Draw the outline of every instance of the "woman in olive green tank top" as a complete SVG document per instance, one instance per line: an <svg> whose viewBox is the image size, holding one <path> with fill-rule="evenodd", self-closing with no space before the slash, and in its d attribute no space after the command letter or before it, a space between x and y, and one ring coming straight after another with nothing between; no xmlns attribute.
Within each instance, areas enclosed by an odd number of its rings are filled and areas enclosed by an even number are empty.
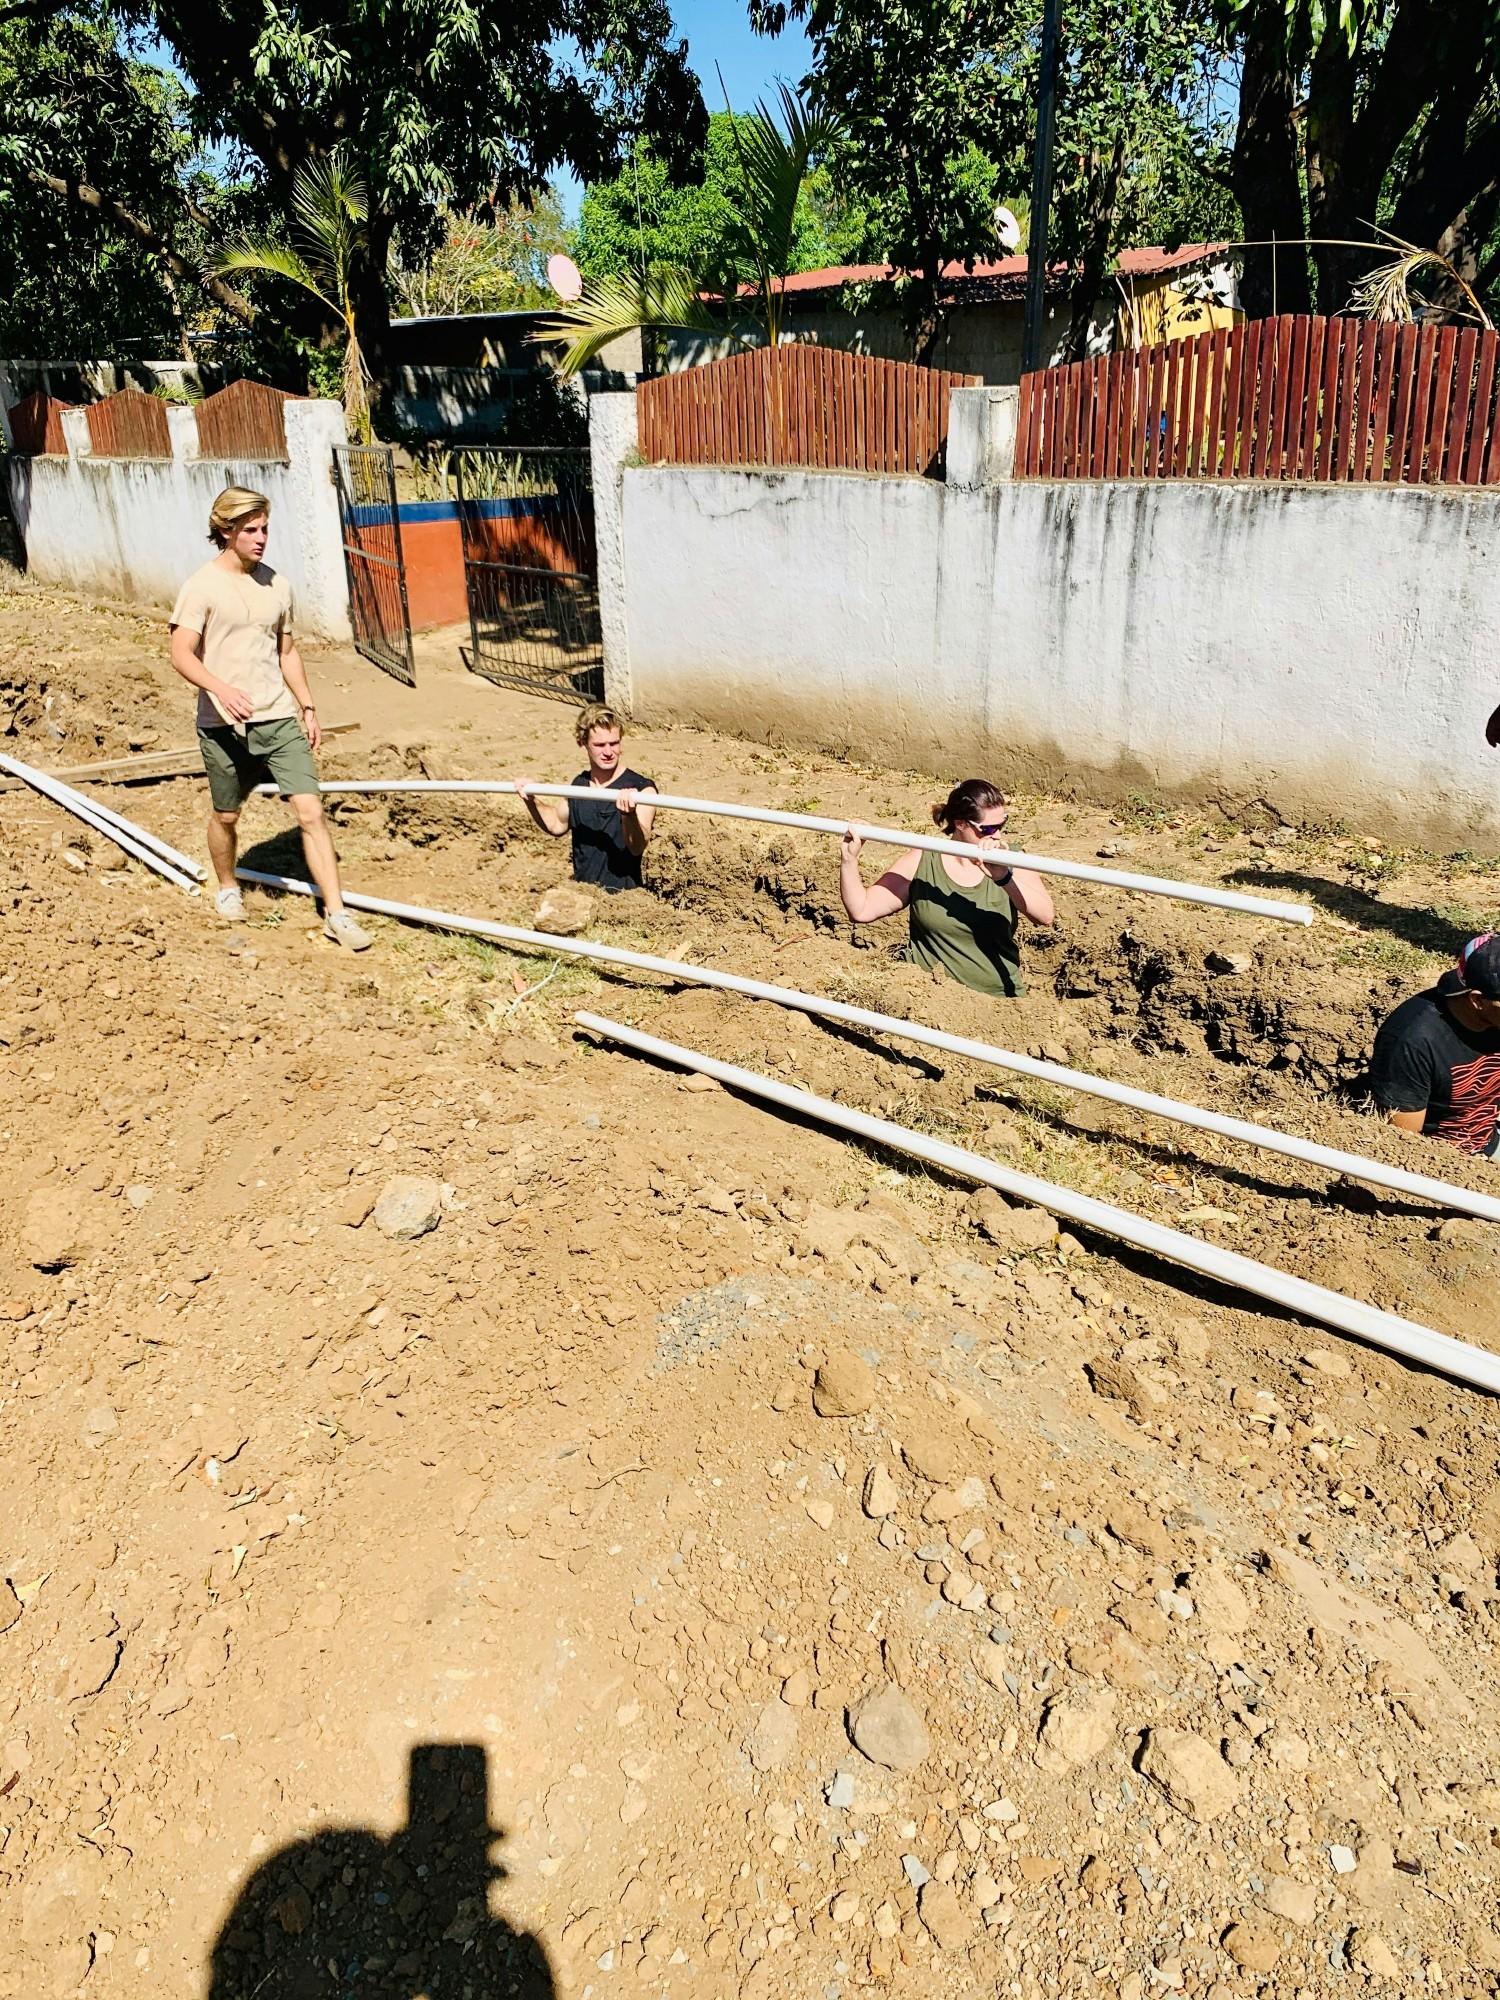
<svg viewBox="0 0 1500 2000"><path fill-rule="evenodd" d="M983 847L1003 833L1008 814L1003 793L986 780L971 779L954 788L946 802L933 808L933 819L949 839L975 846L975 860L915 848L903 853L875 883L865 886L857 863L862 841L852 828L843 835L840 886L845 910L856 923L878 921L904 908L909 912L910 941L903 956L933 972L946 973L972 989L999 997L1016 997L1024 991L1016 934L1018 914L1049 928L1054 919L1053 901L1041 877L1031 870L1015 870L983 859Z"/></svg>

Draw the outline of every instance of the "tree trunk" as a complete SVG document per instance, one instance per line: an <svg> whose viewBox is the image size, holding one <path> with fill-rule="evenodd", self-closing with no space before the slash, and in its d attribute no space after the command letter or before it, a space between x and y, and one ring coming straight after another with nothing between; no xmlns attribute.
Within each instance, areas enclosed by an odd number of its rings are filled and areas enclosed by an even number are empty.
<svg viewBox="0 0 1500 2000"><path fill-rule="evenodd" d="M1255 0L1247 15L1238 120L1231 166L1231 185L1241 211L1246 242L1242 303L1250 317L1262 317L1274 311L1306 313L1311 309L1308 260L1298 240L1306 235L1297 157L1295 78L1287 50L1284 0ZM1274 251L1268 245L1274 239L1290 239L1297 247Z"/></svg>
<svg viewBox="0 0 1500 2000"><path fill-rule="evenodd" d="M377 419L391 385L390 334L391 321L388 274L393 228L388 216L374 211L367 226L365 250L353 267L350 286L357 334L370 380L370 408Z"/></svg>
<svg viewBox="0 0 1500 2000"><path fill-rule="evenodd" d="M1379 188L1368 190L1353 143L1355 65L1344 33L1331 24L1312 58L1304 126L1305 161L1308 196L1308 235L1314 239L1311 253L1316 273L1316 310L1333 316L1346 311L1353 282L1377 259L1337 239L1370 235Z"/></svg>
<svg viewBox="0 0 1500 2000"><path fill-rule="evenodd" d="M1351 57L1344 35L1330 22L1311 64L1306 126L1310 233L1311 237L1371 239L1383 189L1404 146L1412 142L1397 190L1394 232L1421 248L1440 248L1440 238L1492 177L1498 133L1493 113L1470 130L1490 81L1485 6L1440 0L1399 0L1383 43ZM1344 312L1353 282L1395 252L1363 250L1335 242L1315 247L1320 312Z"/></svg>
<svg viewBox="0 0 1500 2000"><path fill-rule="evenodd" d="M1125 136L1123 130L1116 135L1109 161L1102 166L1096 154L1091 162L1085 248L1073 288L1070 321L1065 343L1069 360L1085 359L1090 323L1103 286L1125 149Z"/></svg>
<svg viewBox="0 0 1500 2000"><path fill-rule="evenodd" d="M25 170L31 182L76 203L94 213L108 218L124 235L160 258L164 269L177 279L198 282L222 307L247 328L254 328L257 313L248 300L221 278L197 270L174 251L162 235L122 203L88 183L75 178L64 178L31 165Z"/></svg>

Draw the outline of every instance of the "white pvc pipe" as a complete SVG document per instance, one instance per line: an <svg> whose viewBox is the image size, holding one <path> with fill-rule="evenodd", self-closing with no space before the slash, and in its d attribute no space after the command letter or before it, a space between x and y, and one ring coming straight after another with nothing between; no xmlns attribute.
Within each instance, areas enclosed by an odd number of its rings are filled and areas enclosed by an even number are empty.
<svg viewBox="0 0 1500 2000"><path fill-rule="evenodd" d="M851 824L862 839L881 844L951 854L970 861L980 858L1039 872L1307 925L1314 919L1308 906L1163 878L1101 868L1089 864L988 846L980 853L973 844L843 820L704 799L653 793L647 802L654 808L677 809L843 836ZM424 792L493 795L514 795L517 787L512 781L393 780L336 782L320 786L325 795ZM529 788L535 795L574 800L598 800L600 787L538 784ZM274 785L256 787L261 794L274 792Z"/></svg>
<svg viewBox="0 0 1500 2000"><path fill-rule="evenodd" d="M95 815L153 849L165 859L197 881L202 882L206 877L206 870L196 861L150 830L127 818L111 806L89 794L79 792L75 795L82 799Z"/></svg>
<svg viewBox="0 0 1500 2000"><path fill-rule="evenodd" d="M362 910L503 943L655 973L687 983L729 991L844 1023L893 1035L1223 1136L1487 1220L1500 1221L1500 1199L1445 1181L1220 1114L1104 1078L839 1001L688 962L346 891L345 902ZM241 879L310 895L316 893L311 883L240 869Z"/></svg>
<svg viewBox="0 0 1500 2000"><path fill-rule="evenodd" d="M61 806L135 860L189 893L198 894L198 882L141 838L139 829L131 827L129 822L116 824L85 797L39 770L9 756L0 755L0 768L25 782L41 794Z"/></svg>
<svg viewBox="0 0 1500 2000"><path fill-rule="evenodd" d="M1492 1392L1500 1391L1500 1356L1231 1251L1224 1250L1113 1205L1005 1167L972 1152L601 1017L579 1011L575 1023L609 1039L778 1104L798 1114L908 1154L1166 1258L1200 1274L1270 1300L1304 1317L1353 1335L1417 1363Z"/></svg>

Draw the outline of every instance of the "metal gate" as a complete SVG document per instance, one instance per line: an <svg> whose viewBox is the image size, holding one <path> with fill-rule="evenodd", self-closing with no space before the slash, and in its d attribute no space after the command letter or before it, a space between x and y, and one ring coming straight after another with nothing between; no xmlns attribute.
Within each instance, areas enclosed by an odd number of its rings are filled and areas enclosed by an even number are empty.
<svg viewBox="0 0 1500 2000"><path fill-rule="evenodd" d="M351 619L356 650L406 685L415 685L413 652L392 451L382 446L334 447L334 473L338 496Z"/></svg>
<svg viewBox="0 0 1500 2000"><path fill-rule="evenodd" d="M454 451L474 670L502 685L571 702L603 698L603 659L590 459L587 447L482 447Z"/></svg>

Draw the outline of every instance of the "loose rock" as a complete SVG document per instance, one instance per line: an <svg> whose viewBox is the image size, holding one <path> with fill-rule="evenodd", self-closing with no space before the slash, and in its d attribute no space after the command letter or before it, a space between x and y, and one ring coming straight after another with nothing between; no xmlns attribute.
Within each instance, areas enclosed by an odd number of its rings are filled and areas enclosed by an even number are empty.
<svg viewBox="0 0 1500 2000"><path fill-rule="evenodd" d="M1231 1809L1239 1799L1239 1783L1216 1749L1192 1732L1166 1728L1148 1730L1139 1761L1140 1772L1160 1789L1172 1806L1199 1823L1210 1823Z"/></svg>
<svg viewBox="0 0 1500 2000"><path fill-rule="evenodd" d="M1304 1928L1313 1923L1317 1914L1318 1898L1316 1887L1285 1876L1279 1876L1269 1879L1262 1899L1273 1914Z"/></svg>
<svg viewBox="0 0 1500 2000"><path fill-rule="evenodd" d="M442 1185L436 1179L400 1174L387 1183L374 1206L374 1218L377 1228L386 1236L397 1241L415 1240L437 1228L442 1216Z"/></svg>
<svg viewBox="0 0 1500 2000"><path fill-rule="evenodd" d="M1235 1964L1246 1970L1257 1972L1272 1972L1279 1958L1279 1942L1273 1932L1250 1922L1239 1922L1230 1926L1223 1939L1224 1948Z"/></svg>
<svg viewBox="0 0 1500 2000"><path fill-rule="evenodd" d="M919 1919L942 1951L960 1950L967 1942L971 1929L970 1920L962 1908L955 1893L947 1883L929 1880L918 1892Z"/></svg>
<svg viewBox="0 0 1500 2000"><path fill-rule="evenodd" d="M797 1716L794 1710L780 1701L767 1703L761 1710L746 1740L746 1748L753 1766L759 1771L770 1771L785 1765L795 1752L798 1732Z"/></svg>
<svg viewBox="0 0 1500 2000"><path fill-rule="evenodd" d="M22 1225L22 1248L29 1261L39 1270L58 1271L79 1263L96 1247L95 1233L80 1193L64 1188L40 1188L27 1200Z"/></svg>
<svg viewBox="0 0 1500 2000"><path fill-rule="evenodd" d="M578 934L587 928L594 914L595 904L593 895L587 888L574 884L559 884L546 891L536 909L533 920L533 928L550 934L566 936Z"/></svg>
<svg viewBox="0 0 1500 2000"><path fill-rule="evenodd" d="M1054 1770L1085 1765L1098 1756L1113 1740L1117 1699L1113 1689L1072 1689L1047 1706L1041 1729L1037 1755L1037 1764Z"/></svg>
<svg viewBox="0 0 1500 2000"><path fill-rule="evenodd" d="M864 1483L862 1501L863 1511L871 1519L881 1519L896 1511L900 1497L896 1481L885 1464L877 1463L868 1470Z"/></svg>
<svg viewBox="0 0 1500 2000"><path fill-rule="evenodd" d="M892 1770L909 1770L922 1762L930 1753L931 1741L922 1718L910 1700L892 1683L868 1693L848 1713L848 1729L855 1746L871 1761Z"/></svg>
<svg viewBox="0 0 1500 2000"><path fill-rule="evenodd" d="M873 1372L859 1356L846 1350L838 1350L826 1357L816 1370L813 1388L814 1408L820 1416L827 1418L853 1417L862 1414L869 1409L874 1399L875 1383Z"/></svg>

